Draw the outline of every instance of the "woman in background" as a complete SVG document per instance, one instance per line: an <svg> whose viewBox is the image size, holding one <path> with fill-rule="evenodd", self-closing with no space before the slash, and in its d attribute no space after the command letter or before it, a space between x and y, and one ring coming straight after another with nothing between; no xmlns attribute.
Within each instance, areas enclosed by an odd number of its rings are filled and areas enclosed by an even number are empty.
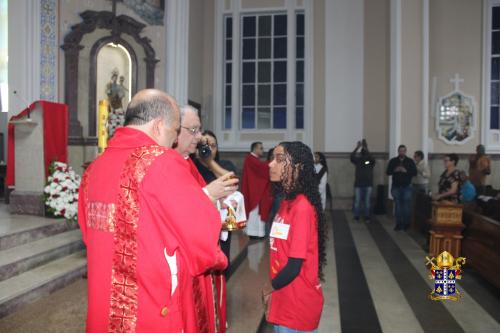
<svg viewBox="0 0 500 333"><path fill-rule="evenodd" d="M458 203L460 191L460 172L456 167L459 159L457 154L451 153L453 154L445 154L444 161L445 171L441 174L439 182L439 194L433 196L433 200L441 201L449 203Z"/></svg>
<svg viewBox="0 0 500 333"><path fill-rule="evenodd" d="M328 174L328 168L324 154L320 152L315 152L314 157L314 166L319 183L318 187L321 198L322 207L324 211L326 207L327 188Z"/></svg>
<svg viewBox="0 0 500 333"><path fill-rule="evenodd" d="M236 168L231 161L221 160L219 155L217 137L212 131L206 130L202 134L201 145L207 145L210 149L210 154L204 158L201 157L198 148L198 154L193 160L198 170L206 182L207 184L213 181L219 177L231 171L236 174ZM220 245L222 250L228 259L228 264L230 260L231 232L226 231L222 231L221 236ZM229 270L229 263L225 272L226 278L228 277L227 273Z"/></svg>
<svg viewBox="0 0 500 333"><path fill-rule="evenodd" d="M203 177L207 184L221 176L227 173L233 171L236 175L237 171L235 165L231 161L227 160L220 160L220 155L218 149L218 143L216 135L210 130L205 130L202 134L202 138L200 143L206 145L210 148L211 154L204 158L198 153L194 161L200 173Z"/></svg>

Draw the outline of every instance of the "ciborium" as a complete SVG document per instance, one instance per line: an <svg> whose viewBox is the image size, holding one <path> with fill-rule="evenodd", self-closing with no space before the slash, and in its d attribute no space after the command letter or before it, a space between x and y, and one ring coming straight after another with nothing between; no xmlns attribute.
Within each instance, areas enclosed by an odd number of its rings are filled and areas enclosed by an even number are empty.
<svg viewBox="0 0 500 333"><path fill-rule="evenodd" d="M222 225L222 229L225 230L229 231L233 231L242 229L246 227L246 221L238 222L237 221L235 213L232 207L227 207L227 216Z"/></svg>

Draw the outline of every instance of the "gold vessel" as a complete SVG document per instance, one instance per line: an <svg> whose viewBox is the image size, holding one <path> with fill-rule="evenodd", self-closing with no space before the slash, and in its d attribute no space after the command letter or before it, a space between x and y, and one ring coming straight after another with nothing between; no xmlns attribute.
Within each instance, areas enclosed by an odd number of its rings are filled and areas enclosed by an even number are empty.
<svg viewBox="0 0 500 333"><path fill-rule="evenodd" d="M244 222L239 222L239 224L236 220L236 217L233 210L229 206L227 209L228 214L222 226L223 231L224 230L231 231L238 230L242 229L246 227L246 221Z"/></svg>

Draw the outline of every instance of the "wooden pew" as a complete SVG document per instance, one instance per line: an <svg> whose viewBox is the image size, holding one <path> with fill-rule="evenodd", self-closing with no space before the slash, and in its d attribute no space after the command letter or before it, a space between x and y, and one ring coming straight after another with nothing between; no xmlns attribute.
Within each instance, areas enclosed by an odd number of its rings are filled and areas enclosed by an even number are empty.
<svg viewBox="0 0 500 333"><path fill-rule="evenodd" d="M479 214L475 212L467 209L463 211L463 222L466 226L464 233L464 238L462 242L462 256L466 257L466 265L469 265L479 272L483 277L496 287L500 289L500 222Z"/></svg>

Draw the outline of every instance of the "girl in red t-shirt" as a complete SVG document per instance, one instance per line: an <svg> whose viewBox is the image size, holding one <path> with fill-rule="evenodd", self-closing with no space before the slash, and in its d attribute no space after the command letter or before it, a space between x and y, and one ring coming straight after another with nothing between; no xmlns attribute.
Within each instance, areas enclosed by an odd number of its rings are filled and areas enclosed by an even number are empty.
<svg viewBox="0 0 500 333"><path fill-rule="evenodd" d="M270 164L270 179L284 195L284 199L273 222L270 235L270 284L264 286L262 293L268 322L274 324L274 333L291 332L316 332L318 327L324 301L320 281L322 274L322 267L326 261L325 248L325 235L323 213L314 165L312 152L306 145L300 142L282 142L274 149L274 158Z"/></svg>

